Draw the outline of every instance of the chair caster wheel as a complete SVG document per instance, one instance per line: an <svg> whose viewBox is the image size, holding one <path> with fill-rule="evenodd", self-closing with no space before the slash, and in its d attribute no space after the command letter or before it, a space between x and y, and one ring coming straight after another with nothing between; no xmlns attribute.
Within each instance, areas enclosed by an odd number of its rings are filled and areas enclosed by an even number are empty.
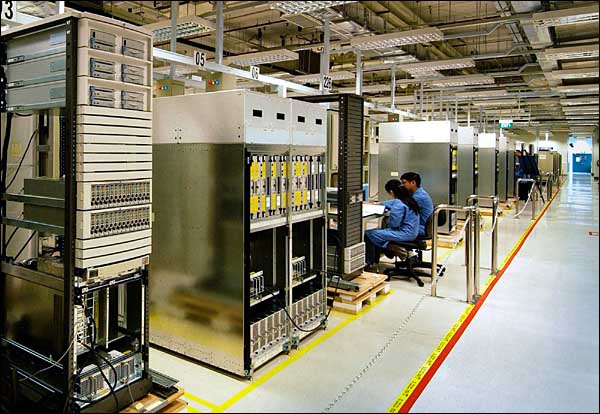
<svg viewBox="0 0 600 414"><path fill-rule="evenodd" d="M423 287L424 286L424 282L420 281L417 281L419 287Z"/></svg>

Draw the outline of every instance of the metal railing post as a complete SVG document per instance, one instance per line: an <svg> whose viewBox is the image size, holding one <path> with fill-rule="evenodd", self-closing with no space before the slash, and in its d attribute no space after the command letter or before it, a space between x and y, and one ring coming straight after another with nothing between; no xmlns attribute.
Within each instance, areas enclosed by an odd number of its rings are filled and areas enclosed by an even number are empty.
<svg viewBox="0 0 600 414"><path fill-rule="evenodd" d="M436 297L437 295L437 244L438 228L437 224L440 210L435 207L433 215L432 237L431 266L432 277L431 288L431 296Z"/></svg>
<svg viewBox="0 0 600 414"><path fill-rule="evenodd" d="M471 206L464 207L442 204L435 207L432 218L433 222L432 236L431 263L431 296L436 297L437 293L438 272L437 265L438 260L437 256L438 246L437 248L438 229L437 222L438 224L439 213L442 211L463 211L467 212L467 217L471 217L472 211L476 208ZM473 275L471 267L474 262L472 242L473 234L473 220L469 220L468 226L465 230L465 248L468 253L466 257L467 262L466 266L467 270L466 276L467 292L467 302L471 302L473 294L473 287L472 277Z"/></svg>
<svg viewBox="0 0 600 414"><path fill-rule="evenodd" d="M468 253L467 252L466 271L466 302L468 303L471 301L473 292L472 281L473 250L472 239L474 231L473 230L472 209L467 213L467 217L470 217L467 228L465 232L465 249Z"/></svg>
<svg viewBox="0 0 600 414"><path fill-rule="evenodd" d="M498 254L498 224L497 222L498 218L499 198L493 195L493 208L492 239L491 265L491 274L496 275L498 271L498 262L497 258Z"/></svg>
<svg viewBox="0 0 600 414"><path fill-rule="evenodd" d="M537 204L537 202L539 195L538 191L540 191L539 187L536 186L538 185L534 182L532 185L532 191L533 189L532 196L532 215L531 219L534 220L536 216Z"/></svg>
<svg viewBox="0 0 600 414"><path fill-rule="evenodd" d="M491 274L497 274L498 268L497 264L498 236L498 225L497 225L499 205L499 198L496 196L484 196L472 195L467 198L465 203L467 207L473 206L476 200L483 199L492 199L492 215L493 219L492 224L492 241L491 264ZM478 239L476 243L477 253L475 256L477 261L479 261L480 241L479 229L480 227L480 211L478 207L473 207L479 212L475 221L474 225L477 230L477 235ZM477 263L477 269L479 269L479 263ZM518 211L518 204L517 209Z"/></svg>
<svg viewBox="0 0 600 414"><path fill-rule="evenodd" d="M480 274L480 230L479 232L480 224L480 209L475 206L471 212L473 219L473 238L472 242L473 260L473 289L472 302L475 304L480 297L480 282L479 278ZM492 250L492 255L494 254L494 250Z"/></svg>

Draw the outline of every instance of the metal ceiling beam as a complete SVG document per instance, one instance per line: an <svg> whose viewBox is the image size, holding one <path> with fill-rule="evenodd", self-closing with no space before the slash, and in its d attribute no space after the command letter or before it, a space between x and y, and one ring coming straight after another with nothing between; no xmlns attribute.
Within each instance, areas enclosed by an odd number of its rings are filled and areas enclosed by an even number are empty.
<svg viewBox="0 0 600 414"><path fill-rule="evenodd" d="M316 95L321 94L319 90L292 82L260 74L257 80L261 83L284 87L288 89L310 95ZM164 49L154 48L153 53L155 59L186 66L190 66L200 70L202 69L195 65L192 57L187 56L163 50ZM207 62L202 70L230 74L240 78L251 80L255 80L250 72L215 63L216 62Z"/></svg>

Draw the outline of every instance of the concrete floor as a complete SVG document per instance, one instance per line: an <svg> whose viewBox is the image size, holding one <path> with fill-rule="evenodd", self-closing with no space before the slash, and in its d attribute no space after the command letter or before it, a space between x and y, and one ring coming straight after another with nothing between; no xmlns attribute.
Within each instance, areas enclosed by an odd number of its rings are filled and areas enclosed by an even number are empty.
<svg viewBox="0 0 600 414"><path fill-rule="evenodd" d="M598 231L598 185L591 186L589 176L577 176L567 183L444 363L413 407L414 411L598 411L598 237L588 235L588 231ZM327 331L321 331L308 338L289 356L278 357L257 371L252 381L247 381L155 349L151 350L151 368L179 379L185 390L190 412L228 411L239 412L379 412L387 410L466 308L463 247L453 250L441 249L439 257L449 268L437 287L440 298L429 297L429 279L424 279L426 287L420 288L413 281L395 280L391 282L393 291L356 317L332 311ZM505 258L531 223L529 210L518 219L511 217L515 210L505 212L499 223L499 264ZM490 260L489 218L482 233L481 283L486 282Z"/></svg>

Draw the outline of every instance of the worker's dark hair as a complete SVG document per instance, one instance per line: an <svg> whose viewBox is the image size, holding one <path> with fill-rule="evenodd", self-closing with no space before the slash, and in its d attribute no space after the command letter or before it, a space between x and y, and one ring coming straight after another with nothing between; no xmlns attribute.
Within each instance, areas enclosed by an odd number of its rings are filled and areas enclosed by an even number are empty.
<svg viewBox="0 0 600 414"><path fill-rule="evenodd" d="M386 192L390 192L393 193L393 190L398 187L402 186L402 184L399 180L395 179L391 179L393 180L389 180L385 185L385 188Z"/></svg>
<svg viewBox="0 0 600 414"><path fill-rule="evenodd" d="M392 192L393 192L395 198L400 200L405 203L408 207L419 215L420 211L418 204L414 199L410 193L405 187L401 185L401 186L393 188Z"/></svg>
<svg viewBox="0 0 600 414"><path fill-rule="evenodd" d="M409 172L402 174L401 179L402 180L410 181L414 181L419 188L421 185L421 178L419 174L414 172Z"/></svg>

